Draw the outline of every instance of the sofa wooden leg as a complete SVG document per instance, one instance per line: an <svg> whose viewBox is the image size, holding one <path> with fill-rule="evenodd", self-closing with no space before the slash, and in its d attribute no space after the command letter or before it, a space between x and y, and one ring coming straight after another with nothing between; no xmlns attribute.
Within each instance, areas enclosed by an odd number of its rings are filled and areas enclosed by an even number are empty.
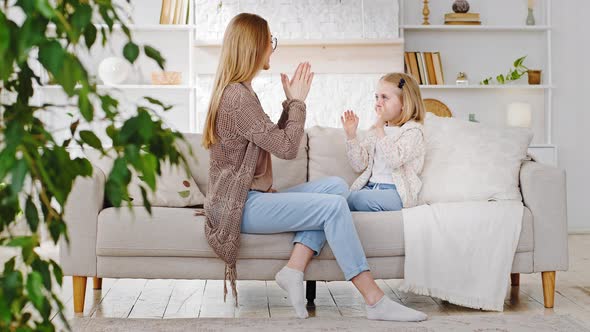
<svg viewBox="0 0 590 332"><path fill-rule="evenodd" d="M555 279L555 271L547 271L542 273L543 294L544 296L544 306L547 308L553 308L554 306Z"/></svg>
<svg viewBox="0 0 590 332"><path fill-rule="evenodd" d="M510 275L511 279L511 285L514 286L519 286L520 282L520 274L518 273L513 273Z"/></svg>
<svg viewBox="0 0 590 332"><path fill-rule="evenodd" d="M102 278L94 277L93 280L93 289L96 290L101 290L102 288Z"/></svg>
<svg viewBox="0 0 590 332"><path fill-rule="evenodd" d="M87 276L73 276L73 286L74 308L74 313L82 313L84 310L85 297L87 280Z"/></svg>
<svg viewBox="0 0 590 332"><path fill-rule="evenodd" d="M315 305L314 301L316 297L316 281L306 281L306 292L307 306L310 307L315 307Z"/></svg>

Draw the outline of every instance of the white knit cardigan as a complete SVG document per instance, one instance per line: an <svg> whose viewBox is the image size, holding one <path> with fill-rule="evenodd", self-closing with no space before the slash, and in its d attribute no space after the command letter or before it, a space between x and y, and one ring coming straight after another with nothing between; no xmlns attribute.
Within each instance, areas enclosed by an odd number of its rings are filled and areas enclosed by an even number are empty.
<svg viewBox="0 0 590 332"><path fill-rule="evenodd" d="M368 182L372 174L375 150L377 147L383 151L390 166L393 170L392 177L402 201L404 209L418 205L418 197L422 184L419 176L423 169L425 154L425 141L422 124L414 121L408 121L393 135L378 138L373 127L368 132L365 138L360 141L356 138L346 141L346 151L349 162L354 171L363 173L353 182L350 191L356 191L362 189Z"/></svg>

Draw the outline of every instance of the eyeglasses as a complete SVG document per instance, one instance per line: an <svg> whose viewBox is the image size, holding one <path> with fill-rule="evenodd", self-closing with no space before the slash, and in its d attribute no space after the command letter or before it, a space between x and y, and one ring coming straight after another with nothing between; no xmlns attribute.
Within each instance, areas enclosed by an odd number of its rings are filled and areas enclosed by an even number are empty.
<svg viewBox="0 0 590 332"><path fill-rule="evenodd" d="M273 52L277 47L278 43L278 42L277 38L271 35L271 44Z"/></svg>

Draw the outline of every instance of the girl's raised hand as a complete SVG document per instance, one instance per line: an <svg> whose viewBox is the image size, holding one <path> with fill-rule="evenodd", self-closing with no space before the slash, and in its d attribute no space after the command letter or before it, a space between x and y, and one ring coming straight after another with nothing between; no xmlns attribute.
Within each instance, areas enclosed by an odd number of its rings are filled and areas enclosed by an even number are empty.
<svg viewBox="0 0 590 332"><path fill-rule="evenodd" d="M349 140L352 139L356 138L356 132L358 127L359 121L359 119L357 115L351 110L346 110L341 117L341 121L347 137Z"/></svg>

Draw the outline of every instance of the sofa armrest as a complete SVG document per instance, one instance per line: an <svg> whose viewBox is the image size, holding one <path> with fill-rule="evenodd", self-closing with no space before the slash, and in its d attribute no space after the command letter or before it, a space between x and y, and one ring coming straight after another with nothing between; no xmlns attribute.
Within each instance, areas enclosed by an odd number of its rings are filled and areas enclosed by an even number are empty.
<svg viewBox="0 0 590 332"><path fill-rule="evenodd" d="M559 270L564 271L568 269L568 239L566 193L566 176L565 171L554 167L536 162L528 161L523 163L520 174L520 182L524 205L528 207L532 213L533 217L534 248L533 259L533 268L535 272L552 271Z"/></svg>
<svg viewBox="0 0 590 332"><path fill-rule="evenodd" d="M74 183L72 190L65 205L64 216L69 237L69 246L63 238L60 242L60 262L64 275L85 276L96 276L97 268L96 250L97 232L97 221L99 212L103 209L106 177L102 170L94 165L94 168L92 177L78 177Z"/></svg>

